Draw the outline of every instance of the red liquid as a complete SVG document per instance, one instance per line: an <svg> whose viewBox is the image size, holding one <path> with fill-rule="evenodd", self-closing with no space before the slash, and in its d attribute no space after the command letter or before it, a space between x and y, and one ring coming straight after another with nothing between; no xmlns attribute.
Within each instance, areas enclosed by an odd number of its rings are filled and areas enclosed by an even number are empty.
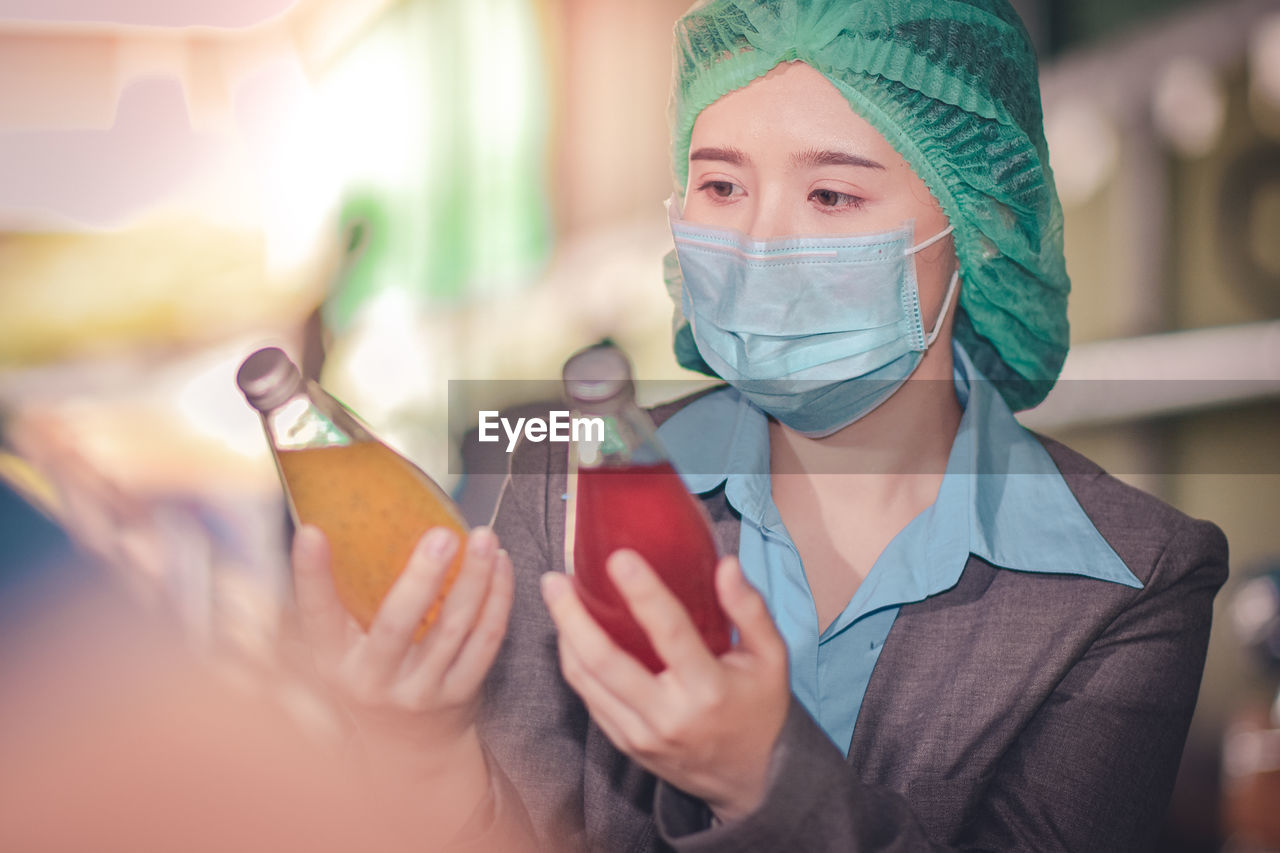
<svg viewBox="0 0 1280 853"><path fill-rule="evenodd" d="M580 469L577 476L576 523L573 557L574 584L587 609L616 642L655 673L665 668L604 569L608 556L622 547L637 551L685 606L708 648L718 656L730 647L730 625L718 602L714 587L714 572L717 561L716 547L704 512L669 463L655 465Z"/></svg>

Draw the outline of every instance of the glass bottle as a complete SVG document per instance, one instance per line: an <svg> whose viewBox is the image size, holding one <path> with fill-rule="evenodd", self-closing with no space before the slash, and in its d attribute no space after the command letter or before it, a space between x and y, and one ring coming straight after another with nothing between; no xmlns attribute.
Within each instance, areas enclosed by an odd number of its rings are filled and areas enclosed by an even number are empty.
<svg viewBox="0 0 1280 853"><path fill-rule="evenodd" d="M730 624L718 601L714 585L717 551L708 518L699 500L690 494L658 442L652 420L636 403L628 360L616 347L603 344L581 351L567 361L563 370L564 391L573 412L569 465L565 563L585 607L618 645L656 673L665 667L605 571L606 559L615 551L626 547L639 553L683 605L710 650L717 655L729 650Z"/></svg>
<svg viewBox="0 0 1280 853"><path fill-rule="evenodd" d="M259 412L295 524L314 524L324 532L330 547L332 576L338 597L363 628L368 629L386 593L403 570L417 542L428 529L439 526L451 528L461 541L436 602L428 611L418 632L419 638L434 619L443 598L461 566L467 524L451 499L430 477L378 439L356 416L315 382L304 380L295 364L279 348L260 349L247 358L238 371L237 382L247 401Z"/></svg>

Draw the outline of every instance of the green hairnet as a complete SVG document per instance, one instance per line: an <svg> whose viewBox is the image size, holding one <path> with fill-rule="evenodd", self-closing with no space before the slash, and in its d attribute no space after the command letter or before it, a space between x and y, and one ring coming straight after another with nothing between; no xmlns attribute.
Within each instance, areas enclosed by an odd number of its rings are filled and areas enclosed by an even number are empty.
<svg viewBox="0 0 1280 853"><path fill-rule="evenodd" d="M1066 304L1069 287L1063 250L1062 214L1048 163L1035 55L1017 14L1005 0L712 0L698 4L677 23L672 125L674 163L679 193L687 181L689 144L695 119L705 107L786 61L801 60L826 76L860 114L890 142L930 189L951 222L963 281L954 334L985 376L994 381L1013 410L1038 405L1057 379L1069 344ZM687 321L677 321L676 356L685 367L712 373L697 353Z"/></svg>

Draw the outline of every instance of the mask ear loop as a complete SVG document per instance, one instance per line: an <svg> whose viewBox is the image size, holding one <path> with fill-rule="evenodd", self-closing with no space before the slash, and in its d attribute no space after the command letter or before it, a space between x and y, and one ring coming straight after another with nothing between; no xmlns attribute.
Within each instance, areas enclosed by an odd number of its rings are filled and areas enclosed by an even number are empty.
<svg viewBox="0 0 1280 853"><path fill-rule="evenodd" d="M957 267L951 278L943 304L932 330L928 335L925 342L926 349L931 346L939 333L952 301L958 280L959 268ZM932 245L953 232L954 226L949 224L945 229L917 245L912 247L905 252L908 256L912 255Z"/></svg>
<svg viewBox="0 0 1280 853"><path fill-rule="evenodd" d="M926 348L930 347L939 333L948 312L951 303L957 288L959 272L958 266L951 278L945 298L932 331L929 334L926 339Z"/></svg>
<svg viewBox="0 0 1280 853"><path fill-rule="evenodd" d="M932 245L952 233L954 226L950 225L935 235L904 251L907 256L912 255Z"/></svg>

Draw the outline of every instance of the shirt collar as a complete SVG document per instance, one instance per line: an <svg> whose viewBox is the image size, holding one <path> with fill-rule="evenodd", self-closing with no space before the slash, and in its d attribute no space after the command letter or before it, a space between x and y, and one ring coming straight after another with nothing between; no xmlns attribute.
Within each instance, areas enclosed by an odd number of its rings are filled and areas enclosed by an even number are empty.
<svg viewBox="0 0 1280 853"><path fill-rule="evenodd" d="M726 498L738 512L761 527L780 525L781 520L772 498L769 476L769 449L768 420L762 411L731 387L727 386L704 396L679 411L659 427L658 436L691 493L706 494L725 484Z"/></svg>
<svg viewBox="0 0 1280 853"><path fill-rule="evenodd" d="M1073 574L1135 587L1143 586L1090 521L1041 442L1018 423L993 384L982 376L958 343L953 344L956 394L964 410L936 502L908 525L910 550L923 559L907 561L920 576L904 579L911 597L901 600L902 583L893 583L900 601L920 600L949 588L957 581L969 553L1001 568L1028 572ZM779 522L768 484L769 451L767 416L729 386L697 399L664 422L657 433L692 494L705 494L726 483L726 498L746 518L764 527ZM963 527L954 523L964 516L968 517L967 546ZM874 583L864 593L876 598Z"/></svg>
<svg viewBox="0 0 1280 853"><path fill-rule="evenodd" d="M958 458L954 445L947 472L966 475L971 510L970 552L1002 568L1033 572L1077 574L1141 589L1142 585L1096 528L1075 497L1043 444L1017 421L992 382L981 375L961 346L955 345L956 383L966 415L955 443L967 447L969 459ZM961 388L967 386L967 405Z"/></svg>

